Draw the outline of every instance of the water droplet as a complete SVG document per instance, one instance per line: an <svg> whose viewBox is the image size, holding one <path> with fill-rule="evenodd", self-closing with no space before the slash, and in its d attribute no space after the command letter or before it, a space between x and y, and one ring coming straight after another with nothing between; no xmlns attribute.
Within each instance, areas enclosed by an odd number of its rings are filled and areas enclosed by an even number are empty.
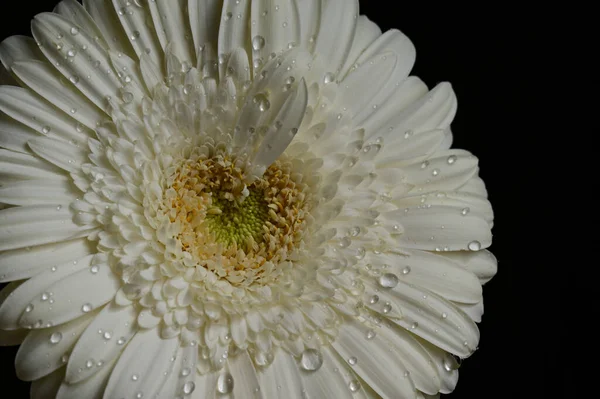
<svg viewBox="0 0 600 399"><path fill-rule="evenodd" d="M479 251L481 248L481 244L479 241L475 240L473 241L471 241L468 245L468 249L472 251Z"/></svg>
<svg viewBox="0 0 600 399"><path fill-rule="evenodd" d="M82 306L82 311L85 313L87 313L91 311L92 309L92 305L88 303L87 303Z"/></svg>
<svg viewBox="0 0 600 399"><path fill-rule="evenodd" d="M348 359L348 363L352 366L356 365L357 363L357 358L353 356Z"/></svg>
<svg viewBox="0 0 600 399"><path fill-rule="evenodd" d="M226 21L228 21L232 18L232 14L231 12L227 12L224 17L225 22Z"/></svg>
<svg viewBox="0 0 600 399"><path fill-rule="evenodd" d="M27 313L31 312L34 308L33 304L30 304L26 306L25 311Z"/></svg>
<svg viewBox="0 0 600 399"><path fill-rule="evenodd" d="M68 362L69 356L67 355L63 355L61 358L61 363L65 364L66 363Z"/></svg>
<svg viewBox="0 0 600 399"><path fill-rule="evenodd" d="M110 340L112 337L112 333L107 331L108 332L104 332L103 336L105 340Z"/></svg>
<svg viewBox="0 0 600 399"><path fill-rule="evenodd" d="M140 399L143 398L143 392L140 391L136 393L136 399Z"/></svg>
<svg viewBox="0 0 600 399"><path fill-rule="evenodd" d="M442 319L446 319L448 315L446 314L448 313L444 312L441 314Z"/></svg>
<svg viewBox="0 0 600 399"><path fill-rule="evenodd" d="M394 288L398 283L398 278L395 274L389 273L385 273L379 277L379 285L385 288Z"/></svg>
<svg viewBox="0 0 600 399"><path fill-rule="evenodd" d="M78 83L80 79L79 78L77 75L72 75L70 78L71 83L76 84Z"/></svg>
<svg viewBox="0 0 600 399"><path fill-rule="evenodd" d="M256 353L255 357L254 355L254 360L257 366L261 367L265 367L270 365L274 359L274 357L272 353L268 352L261 352L263 351Z"/></svg>
<svg viewBox="0 0 600 399"><path fill-rule="evenodd" d="M419 323L417 322L413 322L411 326L411 330L412 328L413 330L417 328L419 325Z"/></svg>
<svg viewBox="0 0 600 399"><path fill-rule="evenodd" d="M133 381L137 381L139 378L140 377L136 374L133 374L131 378L132 378Z"/></svg>
<svg viewBox="0 0 600 399"><path fill-rule="evenodd" d="M332 83L335 81L335 76L333 73L329 72L324 75L323 82L326 85Z"/></svg>
<svg viewBox="0 0 600 399"><path fill-rule="evenodd" d="M95 265L91 267L90 270L91 273L94 274L98 273L99 269L99 266L97 265Z"/></svg>
<svg viewBox="0 0 600 399"><path fill-rule="evenodd" d="M57 344L62 340L63 336L61 332L54 332L50 337L50 342L53 344Z"/></svg>
<svg viewBox="0 0 600 399"><path fill-rule="evenodd" d="M222 394L226 394L232 392L234 386L234 382L233 378L229 372L223 372L225 373L220 374L217 380L217 391Z"/></svg>
<svg viewBox="0 0 600 399"><path fill-rule="evenodd" d="M189 381L184 384L183 389L184 394L188 395L192 393L195 389L195 383L191 381ZM232 381L233 383L233 378ZM219 392L221 392L220 390ZM233 387L233 384L232 385Z"/></svg>
<svg viewBox="0 0 600 399"><path fill-rule="evenodd" d="M42 133L44 134L48 134L51 130L52 129L48 126L44 126L42 129Z"/></svg>
<svg viewBox="0 0 600 399"><path fill-rule="evenodd" d="M134 98L134 95L130 92L124 92L122 95L122 99L124 103L128 104L132 102Z"/></svg>
<svg viewBox="0 0 600 399"><path fill-rule="evenodd" d="M261 112L265 112L270 109L270 103L266 95L261 93L256 95L253 100L254 103L258 108Z"/></svg>
<svg viewBox="0 0 600 399"><path fill-rule="evenodd" d="M186 377L190 375L191 371L192 370L188 367L184 367L181 372L181 376Z"/></svg>
<svg viewBox="0 0 600 399"><path fill-rule="evenodd" d="M79 32L79 28L75 27L73 27L70 29L70 33L73 35L77 35Z"/></svg>
<svg viewBox="0 0 600 399"><path fill-rule="evenodd" d="M457 161L457 157L456 155L452 155L447 158L447 162L449 165L453 165Z"/></svg>
<svg viewBox="0 0 600 399"><path fill-rule="evenodd" d="M470 212L470 208L468 207L461 209L461 214L464 216L468 215Z"/></svg>
<svg viewBox="0 0 600 399"><path fill-rule="evenodd" d="M434 176L438 176L440 172L440 170L439 169L435 169L432 171L432 175Z"/></svg>
<svg viewBox="0 0 600 399"><path fill-rule="evenodd" d="M375 338L376 334L377 333L373 330L368 330L366 333L366 338L367 340L371 340Z"/></svg>
<svg viewBox="0 0 600 399"><path fill-rule="evenodd" d="M423 163L422 161L421 168L422 169L424 169L428 167L430 163L428 162L430 161L424 161Z"/></svg>
<svg viewBox="0 0 600 399"><path fill-rule="evenodd" d="M121 337L117 340L117 344L119 345L123 345L126 341L125 337Z"/></svg>
<svg viewBox="0 0 600 399"><path fill-rule="evenodd" d="M380 299L378 295L374 295L369 299L369 303L374 305L374 304L378 303L379 299Z"/></svg>
<svg viewBox="0 0 600 399"><path fill-rule="evenodd" d="M458 369L460 367L460 363L452 356L446 356L443 361L443 366L444 368L447 372L451 372Z"/></svg>
<svg viewBox="0 0 600 399"><path fill-rule="evenodd" d="M322 366L323 362L323 358L321 352L315 349L307 349L301 354L300 364L302 368L307 371L316 371Z"/></svg>
<svg viewBox="0 0 600 399"><path fill-rule="evenodd" d="M407 266L403 268L402 273L404 275L406 275L410 273L411 271L411 267L409 266Z"/></svg>
<svg viewBox="0 0 600 399"><path fill-rule="evenodd" d="M348 384L350 391L354 393L360 390L361 386L359 381L357 380L353 380Z"/></svg>
<svg viewBox="0 0 600 399"><path fill-rule="evenodd" d="M255 51L258 51L262 49L265 45L265 40L263 36L257 35L252 40L252 46Z"/></svg>
<svg viewBox="0 0 600 399"><path fill-rule="evenodd" d="M347 237L344 237L340 239L339 246L342 248L346 248L351 245L351 239Z"/></svg>
<svg viewBox="0 0 600 399"><path fill-rule="evenodd" d="M389 302L385 304L382 310L384 314L389 314L387 313L391 312L392 308L391 304Z"/></svg>
<svg viewBox="0 0 600 399"><path fill-rule="evenodd" d="M68 49L67 56L70 57L74 57L77 53L78 52L74 49L70 49L69 51Z"/></svg>
<svg viewBox="0 0 600 399"><path fill-rule="evenodd" d="M94 361L90 359L91 360L87 360L86 365L87 368L91 368L94 364Z"/></svg>

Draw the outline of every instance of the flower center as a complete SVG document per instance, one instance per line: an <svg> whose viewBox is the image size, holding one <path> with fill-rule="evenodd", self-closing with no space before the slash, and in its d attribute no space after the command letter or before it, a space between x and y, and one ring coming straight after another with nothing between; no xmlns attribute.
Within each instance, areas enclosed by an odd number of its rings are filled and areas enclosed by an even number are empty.
<svg viewBox="0 0 600 399"><path fill-rule="evenodd" d="M278 275L275 270L281 262L285 262L301 242L306 223L307 197L308 186L298 183L292 178L291 163L276 161L266 171L262 177L247 185L242 163L225 154L220 154L209 156L199 150L194 151L168 169L162 204L157 216L161 223L158 234L166 249L167 259L189 267L196 267L199 281L205 279L206 271L214 273L218 279L227 279L231 284L245 286L257 282L267 284Z"/></svg>

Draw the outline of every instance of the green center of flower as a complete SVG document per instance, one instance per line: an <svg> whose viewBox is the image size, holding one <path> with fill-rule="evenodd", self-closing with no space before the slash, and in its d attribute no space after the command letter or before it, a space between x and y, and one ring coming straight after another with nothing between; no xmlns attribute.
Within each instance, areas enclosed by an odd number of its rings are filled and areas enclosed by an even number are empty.
<svg viewBox="0 0 600 399"><path fill-rule="evenodd" d="M255 242L261 242L264 233L263 226L269 217L268 212L268 205L264 198L264 192L254 187L250 187L248 196L241 204L237 201L217 198L212 203L213 207L217 209L206 216L206 224L208 229L215 237L217 241L229 246L235 242L239 248L244 248L248 242L251 236Z"/></svg>

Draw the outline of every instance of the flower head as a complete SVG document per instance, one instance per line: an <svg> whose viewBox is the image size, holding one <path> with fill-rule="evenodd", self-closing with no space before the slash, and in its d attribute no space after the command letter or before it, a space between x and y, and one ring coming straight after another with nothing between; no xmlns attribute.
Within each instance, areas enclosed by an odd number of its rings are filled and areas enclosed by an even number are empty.
<svg viewBox="0 0 600 399"><path fill-rule="evenodd" d="M481 286L496 273L496 261L489 252L493 215L475 158L466 151L450 149L456 100L450 85L444 82L430 91L420 79L409 75L416 55L411 42L397 29L385 33L360 13L355 0L224 0L83 1L64 0L50 13L38 14L32 24L33 38L9 37L0 46L0 58L20 86L0 86L0 170L2 174L0 223L0 281L11 281L0 294L0 342L21 344L16 363L19 378L33 381L32 398L182 398L232 394L237 398L338 398L351 397L424 398L452 391L457 381L458 359L467 357L478 347L477 325L483 311Z"/></svg>

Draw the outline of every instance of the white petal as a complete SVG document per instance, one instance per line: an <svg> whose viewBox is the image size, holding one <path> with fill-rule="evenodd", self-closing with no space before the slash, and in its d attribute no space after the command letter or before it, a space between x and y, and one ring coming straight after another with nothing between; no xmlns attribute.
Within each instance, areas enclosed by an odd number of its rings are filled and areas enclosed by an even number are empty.
<svg viewBox="0 0 600 399"><path fill-rule="evenodd" d="M64 373L64 368L60 368L52 373L38 380L32 382L30 392L30 399L46 399L55 397L56 393L60 386Z"/></svg>
<svg viewBox="0 0 600 399"><path fill-rule="evenodd" d="M105 40L108 44L110 48L116 51L120 51L130 56L134 56L135 53L128 40L125 32L117 17L117 13L110 0L83 0L83 6L92 17L97 27L102 33Z"/></svg>
<svg viewBox="0 0 600 399"><path fill-rule="evenodd" d="M198 348L196 344L183 347L180 347L178 356L177 357L177 363L178 367L174 368L172 375L174 375L169 379L175 381L175 388L172 392L176 394L185 396L190 393L190 388L195 386L198 374L196 370L198 355ZM192 391L196 389L193 387Z"/></svg>
<svg viewBox="0 0 600 399"><path fill-rule="evenodd" d="M387 339L395 348L398 352L416 388L421 391L430 394L434 394L438 393L441 387L441 381L437 367L434 365L433 360L414 337L412 334L400 328L389 327L391 328L381 328L377 330L377 334L381 335Z"/></svg>
<svg viewBox="0 0 600 399"><path fill-rule="evenodd" d="M382 34L382 32L378 25L369 20L366 16L360 15L357 22L356 31L352 45L345 64L342 68L339 76L343 79L359 57L363 52L367 48Z"/></svg>
<svg viewBox="0 0 600 399"><path fill-rule="evenodd" d="M0 60L4 66L9 71L11 71L13 64L18 61L30 61L34 60L43 61L44 57L34 40L31 37L15 35L17 36L11 36L2 41L0 45Z"/></svg>
<svg viewBox="0 0 600 399"><path fill-rule="evenodd" d="M34 130L48 136L58 138L67 142L73 140L79 143L86 143L89 136L80 128L83 132L78 131L77 121L45 101L31 91L19 87L5 86L0 86L0 109L8 115ZM74 108L78 105L73 104Z"/></svg>
<svg viewBox="0 0 600 399"><path fill-rule="evenodd" d="M262 59L261 64L269 58L270 54L279 54L287 49L290 44L293 46L298 45L300 40L300 27L298 14L295 2L292 0L286 0L275 2L271 0L253 0L251 8L251 19L257 23L251 24L252 54L253 60ZM261 41L263 45L258 45Z"/></svg>
<svg viewBox="0 0 600 399"><path fill-rule="evenodd" d="M195 47L200 53L200 48L208 44L216 50L218 41L220 21L222 10L223 0L188 0L188 4L190 24Z"/></svg>
<svg viewBox="0 0 600 399"><path fill-rule="evenodd" d="M219 28L218 51L218 56L228 56L234 50L240 47L244 48L248 41L248 27L250 11L250 6L251 0L224 0L222 11L220 18L221 19Z"/></svg>
<svg viewBox="0 0 600 399"><path fill-rule="evenodd" d="M247 351L243 351L228 360L228 367L234 381L233 396L236 398L240 398L252 396L254 398L258 398L262 397L260 392L255 390L260 387L258 377L253 363Z"/></svg>
<svg viewBox="0 0 600 399"><path fill-rule="evenodd" d="M351 48L353 42L359 11L359 5L357 0L333 0L322 2L321 19L314 52L321 60L324 64L326 70L332 73L337 74L345 63Z"/></svg>
<svg viewBox="0 0 600 399"><path fill-rule="evenodd" d="M108 45L102 33L91 16L80 3L75 0L64 0L57 4L53 12L58 14L73 23L74 27L77 29L83 29L93 37L98 37L98 42L103 48L107 49ZM77 35L77 31L70 30L68 34Z"/></svg>
<svg viewBox="0 0 600 399"><path fill-rule="evenodd" d="M375 289L379 289L378 295L382 304L389 302L392 309L397 308L402 312L403 318L390 318L391 321L403 327L414 334L423 338L443 349L462 357L468 357L477 346L479 339L479 331L474 321L451 303L434 294L403 282L399 281L395 288L382 290L380 286L366 282L375 294Z"/></svg>
<svg viewBox="0 0 600 399"><path fill-rule="evenodd" d="M63 381L56 395L56 399L102 399L106 385L116 363L117 359L113 359L112 361L106 362L99 366L97 362L92 368L96 368L100 369L96 371L90 377L76 384L69 384ZM87 369L87 364L84 368Z"/></svg>
<svg viewBox="0 0 600 399"><path fill-rule="evenodd" d="M137 312L133 306L121 307L114 304L109 304L103 308L84 332L72 351L66 373L65 381L70 384L76 384L101 370L97 367L87 368L86 364L90 359L95 363L100 361L107 363L117 358L138 329L135 323Z"/></svg>
<svg viewBox="0 0 600 399"><path fill-rule="evenodd" d="M31 381L42 377L61 367L63 367L66 361L65 355L68 355L70 351L82 332L93 319L94 314L88 314L63 325L31 331L28 335L18 351L15 362L17 374L20 379L27 381Z"/></svg>
<svg viewBox="0 0 600 399"><path fill-rule="evenodd" d="M125 397L133 397L140 392L146 397L151 397L158 392L167 377L163 374L172 368L172 363L169 359L176 354L179 346L178 337L165 340L161 339L157 329L139 331L129 343L118 361L110 378L103 399L109 399Z"/></svg>
<svg viewBox="0 0 600 399"><path fill-rule="evenodd" d="M37 157L26 154L13 152L8 150L0 149L0 172L7 181L17 181L27 179L35 180L36 179L46 179L54 181L63 181L67 180L66 174L60 169Z"/></svg>
<svg viewBox="0 0 600 399"><path fill-rule="evenodd" d="M457 371L459 365L452 355L433 344L417 337L416 338L423 348L428 354L431 359L433 359L433 364L438 370L438 374L441 379L441 383L440 392L446 394L453 391L457 383L459 375L458 370Z"/></svg>
<svg viewBox="0 0 600 399"><path fill-rule="evenodd" d="M383 253L373 256L370 262L390 265L389 271L401 277L404 282L418 286L452 301L475 304L482 300L482 289L479 281L474 274L447 258L433 253L423 251L402 249L406 256Z"/></svg>
<svg viewBox="0 0 600 399"><path fill-rule="evenodd" d="M37 155L64 170L71 172L79 172L81 169L81 165L89 162L88 152L77 146L59 142L59 141L47 138L37 138L28 143L30 147Z"/></svg>
<svg viewBox="0 0 600 399"><path fill-rule="evenodd" d="M23 181L10 182L3 184L0 188L0 202L13 205L55 205L72 202L81 194L70 182L66 181L25 180Z"/></svg>
<svg viewBox="0 0 600 399"><path fill-rule="evenodd" d="M480 280L481 284L484 284L497 274L498 263L494 255L490 252L486 250L473 252L452 252L442 253L442 255L450 258L475 274Z"/></svg>
<svg viewBox="0 0 600 399"><path fill-rule="evenodd" d="M196 377L195 388L190 399L231 399L231 397L226 395L217 394L216 390L218 374L216 373L208 373L204 375L197 375Z"/></svg>
<svg viewBox="0 0 600 399"><path fill-rule="evenodd" d="M406 369L401 360L401 354L384 338L378 335L369 340L365 339L370 328L354 321L345 323L340 327L338 335L332 345L340 356L344 359L356 358L357 362L352 368L367 384L381 396L390 398L399 397L408 399L415 398L415 388L411 379L406 373Z"/></svg>
<svg viewBox="0 0 600 399"><path fill-rule="evenodd" d="M300 377L300 371L299 366L292 356L283 350L279 349L274 354L274 359L271 365L259 373L259 378L262 395L266 398L277 398L302 399L302 393L304 386Z"/></svg>
<svg viewBox="0 0 600 399"><path fill-rule="evenodd" d="M156 65L162 65L162 59L164 54L161 47L153 25L147 23L152 18L149 10L145 7L141 7L128 0L112 0L115 9L128 38L138 57L142 57L142 54L147 54L153 61Z"/></svg>
<svg viewBox="0 0 600 399"><path fill-rule="evenodd" d="M31 151L27 145L27 141L39 137L37 132L18 122L4 114L0 115L0 147L13 151L30 155Z"/></svg>
<svg viewBox="0 0 600 399"><path fill-rule="evenodd" d="M53 304L41 297L32 299L33 311L24 313L19 322L23 326L32 325L40 320L45 324L49 322L56 325L69 321L104 305L113 298L120 285L120 280L106 264L96 264L92 260L92 267L81 270L66 277L48 286L46 290L52 293Z"/></svg>
<svg viewBox="0 0 600 399"><path fill-rule="evenodd" d="M479 323L482 321L482 317L484 313L484 305L483 300L475 304L469 304L454 302L453 303L473 320L477 323Z"/></svg>
<svg viewBox="0 0 600 399"><path fill-rule="evenodd" d="M275 161L285 150L293 139L301 124L303 118L305 114L308 98L307 90L305 81L302 79L296 90L291 92L276 118L276 122L267 132L262 143L257 152L253 164L261 171L257 176L261 176L271 163Z"/></svg>
<svg viewBox="0 0 600 399"><path fill-rule="evenodd" d="M80 122L85 126L77 126L79 132L91 137L95 128L97 123L101 121L108 116L92 103L82 94L76 89L74 85L47 62L27 61L21 61L14 64L13 69L14 73L30 88L56 107L60 109L66 114L70 114L76 121ZM72 109L77 109L76 113L71 113Z"/></svg>
<svg viewBox="0 0 600 399"><path fill-rule="evenodd" d="M42 44L42 51L49 61L55 64L58 63L57 69L87 97L101 109L106 110L108 106L106 97L117 97L121 84L116 73L112 68L107 52L86 31L82 30L75 36L68 34L62 35L62 39L56 39L59 34L70 31L72 24L64 18L52 13L44 13L36 16L32 23L32 32L36 40ZM78 49L84 46L88 46L84 54L76 53L71 57L69 52ZM72 58L72 62L64 62L65 57Z"/></svg>
<svg viewBox="0 0 600 399"><path fill-rule="evenodd" d="M304 373L300 373L300 375L309 398L341 398L345 397L351 393L353 399L363 399L371 397L369 388L363 385L355 392L350 391L350 384L356 378L354 372L347 370L350 368L346 361L342 360L330 347L321 348L321 352L323 359L323 364L316 372Z"/></svg>
<svg viewBox="0 0 600 399"><path fill-rule="evenodd" d="M21 284L13 293L4 300L0 306L0 329L13 330L19 329L18 321L29 303L37 296L42 294L45 288L51 284L89 265L91 259L91 255L77 261L77 263L69 262L56 266L56 269L51 269L35 276ZM14 287L10 285L6 287Z"/></svg>
<svg viewBox="0 0 600 399"><path fill-rule="evenodd" d="M90 228L77 225L72 221L72 213L68 208L67 204L61 205L40 205L9 208L0 211L0 250L7 250L59 242L81 237L88 234Z"/></svg>
<svg viewBox="0 0 600 399"><path fill-rule="evenodd" d="M93 252L93 244L85 238L75 240L38 246L7 251L0 253L0 281L14 281L29 278L48 270L53 266L78 260Z"/></svg>
<svg viewBox="0 0 600 399"><path fill-rule="evenodd" d="M187 62L189 66L194 65L196 60L193 42L193 38L190 35L190 29L189 20L187 17L188 7L187 0L172 0L168 2L155 1L147 3L151 13L157 35L163 49L166 49L169 44L171 45L170 50L182 62Z"/></svg>
<svg viewBox="0 0 600 399"><path fill-rule="evenodd" d="M311 53L314 49L314 46L317 34L319 30L319 25L322 9L322 0L304 0L300 1L296 0L296 4L298 12L300 27L300 36L302 45L307 47Z"/></svg>

